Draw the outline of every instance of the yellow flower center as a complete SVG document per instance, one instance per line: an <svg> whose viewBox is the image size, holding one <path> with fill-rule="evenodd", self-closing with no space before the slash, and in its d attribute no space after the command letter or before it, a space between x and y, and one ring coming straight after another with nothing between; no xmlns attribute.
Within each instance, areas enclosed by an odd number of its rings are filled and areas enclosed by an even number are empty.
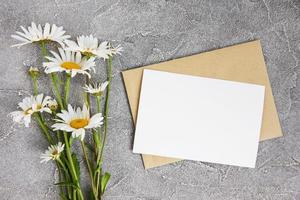
<svg viewBox="0 0 300 200"><path fill-rule="evenodd" d="M31 114L32 113L32 109L30 108L28 109L25 111L24 110L25 115Z"/></svg>
<svg viewBox="0 0 300 200"><path fill-rule="evenodd" d="M87 49L83 52L82 53L82 54L88 57L91 57L95 55L89 50L91 49Z"/></svg>
<svg viewBox="0 0 300 200"><path fill-rule="evenodd" d="M52 153L51 156L53 160L55 160L59 158L60 154L56 148Z"/></svg>
<svg viewBox="0 0 300 200"><path fill-rule="evenodd" d="M38 110L42 108L42 105L40 104L38 104L37 107Z"/></svg>
<svg viewBox="0 0 300 200"><path fill-rule="evenodd" d="M80 65L74 62L63 62L61 65L61 67L67 69L68 70L77 69L81 69Z"/></svg>
<svg viewBox="0 0 300 200"><path fill-rule="evenodd" d="M70 124L71 127L77 129L85 127L87 124L88 126L88 120L86 119L75 119L71 121Z"/></svg>
<svg viewBox="0 0 300 200"><path fill-rule="evenodd" d="M56 156L58 153L59 152L55 149L52 153L53 156Z"/></svg>
<svg viewBox="0 0 300 200"><path fill-rule="evenodd" d="M57 106L55 105L50 105L50 109L53 111L57 109Z"/></svg>

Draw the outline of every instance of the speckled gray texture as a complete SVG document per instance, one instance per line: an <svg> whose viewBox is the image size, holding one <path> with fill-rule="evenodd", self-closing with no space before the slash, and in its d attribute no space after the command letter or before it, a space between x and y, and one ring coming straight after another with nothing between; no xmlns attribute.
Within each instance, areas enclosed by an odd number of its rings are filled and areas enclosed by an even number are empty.
<svg viewBox="0 0 300 200"><path fill-rule="evenodd" d="M105 166L113 175L104 199L117 200L157 200L161 199L188 200L204 199L221 200L237 199L256 200L300 200L300 77L299 63L300 57L300 1L276 0L229 1L165 0L144 1L134 0L129 1L113 0L94 1L84 0L0 0L0 68L1 72L0 87L0 156L0 199L23 200L57 199L57 190L53 184L56 180L57 174L53 165L39 163L39 154L45 149L46 145L35 123L27 129L13 124L6 114L14 110L18 102L25 96L30 94L32 86L24 65L32 64L38 66L40 51L37 46L27 46L18 50L10 47L15 41L9 36L22 25L28 26L32 20L38 23L48 22L63 25L68 32L75 36L82 34L93 34L102 40L110 40L123 45L126 51L114 62L108 144L105 154ZM184 161L149 170L144 170L141 157L132 153L133 128L127 100L120 72L126 69L146 65L248 41L254 39L261 40L271 83L284 134L284 137L260 143L256 169L249 169L197 162ZM80 95L78 90L73 90L71 101L79 105ZM102 80L105 76L102 71L94 76ZM42 76L40 83L49 83L46 76ZM84 173L83 183L87 185L88 176ZM51 94L44 86L41 91ZM81 80L77 80L73 85L78 85Z"/></svg>

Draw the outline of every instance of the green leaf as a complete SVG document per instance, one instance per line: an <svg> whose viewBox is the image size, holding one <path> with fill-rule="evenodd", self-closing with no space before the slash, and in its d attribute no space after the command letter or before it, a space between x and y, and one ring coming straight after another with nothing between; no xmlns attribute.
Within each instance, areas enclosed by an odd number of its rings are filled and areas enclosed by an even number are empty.
<svg viewBox="0 0 300 200"><path fill-rule="evenodd" d="M73 161L76 173L76 174L78 178L80 183L80 166L78 161L77 156L74 152L72 155L72 157Z"/></svg>
<svg viewBox="0 0 300 200"><path fill-rule="evenodd" d="M102 176L101 177L101 193L103 194L106 189L106 187L111 176L108 172L104 172L106 173Z"/></svg>
<svg viewBox="0 0 300 200"><path fill-rule="evenodd" d="M78 186L70 182L58 182L60 183L56 183L53 185L61 186L70 187L74 187L75 189L79 189Z"/></svg>

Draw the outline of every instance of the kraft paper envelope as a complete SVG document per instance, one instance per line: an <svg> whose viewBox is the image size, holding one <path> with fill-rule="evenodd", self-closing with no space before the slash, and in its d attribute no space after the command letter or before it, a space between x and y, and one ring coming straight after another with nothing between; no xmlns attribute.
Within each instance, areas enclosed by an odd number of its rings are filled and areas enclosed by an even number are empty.
<svg viewBox="0 0 300 200"><path fill-rule="evenodd" d="M261 141L282 136L281 128L274 101L270 84L268 77L260 42L259 40L220 49L195 55L147 66L128 70L122 72L131 111L134 122L135 122L137 115L139 100L140 89L142 80L143 69L151 69L161 71L172 72L182 74L206 77L227 80L256 84L265 86L265 96L263 116L260 139ZM178 161L179 159L148 155L142 155L145 169L159 166Z"/></svg>

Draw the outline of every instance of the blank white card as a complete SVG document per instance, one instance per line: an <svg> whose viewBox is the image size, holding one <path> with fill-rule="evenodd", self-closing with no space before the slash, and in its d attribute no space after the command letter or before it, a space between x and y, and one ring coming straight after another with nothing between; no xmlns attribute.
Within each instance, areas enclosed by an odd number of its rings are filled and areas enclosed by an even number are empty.
<svg viewBox="0 0 300 200"><path fill-rule="evenodd" d="M143 76L134 142L133 152L138 153L193 160L255 168L260 132L262 119L264 99L264 86L252 84L206 78L144 69Z"/></svg>

